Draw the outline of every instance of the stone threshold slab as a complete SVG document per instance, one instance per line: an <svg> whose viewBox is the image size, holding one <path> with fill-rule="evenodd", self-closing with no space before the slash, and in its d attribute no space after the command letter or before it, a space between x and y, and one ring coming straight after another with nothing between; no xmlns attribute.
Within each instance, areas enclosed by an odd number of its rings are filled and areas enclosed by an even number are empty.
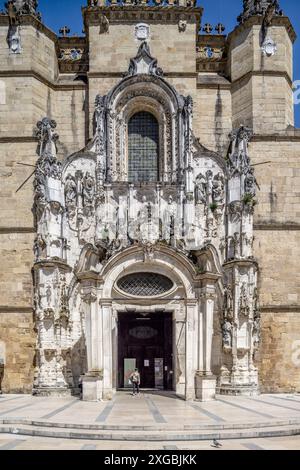
<svg viewBox="0 0 300 470"><path fill-rule="evenodd" d="M12 427L8 425L0 425L0 433L27 436L32 436L56 438L66 439L89 440L116 441L147 441L151 442L174 441L196 441L211 440L215 439L219 440L240 439L266 438L291 436L300 434L300 425L291 426L269 427L258 429L232 430L215 431L199 433L200 432L191 433L169 432L154 432L140 433L128 432L124 433L108 431L108 432L95 433L94 431L87 431L83 432L74 430L66 431L56 428L49 430L42 428L35 428L28 426L24 426Z"/></svg>
<svg viewBox="0 0 300 470"><path fill-rule="evenodd" d="M250 422L231 422L216 424L204 423L192 425L192 424L175 425L170 424L162 425L147 425L143 426L135 425L92 424L59 422L40 420L32 420L20 418L2 418L0 421L0 425L22 425L26 426L44 428L72 429L76 430L101 431L153 431L157 432L172 431L185 431L189 430L193 431L216 430L235 430L269 428L287 426L300 426L300 418L289 418L278 420L277 419L261 422L254 421Z"/></svg>

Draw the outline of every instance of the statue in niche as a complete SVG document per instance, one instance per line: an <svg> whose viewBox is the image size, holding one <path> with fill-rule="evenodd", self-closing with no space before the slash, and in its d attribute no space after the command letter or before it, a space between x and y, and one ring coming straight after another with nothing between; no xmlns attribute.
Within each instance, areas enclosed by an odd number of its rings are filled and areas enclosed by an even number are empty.
<svg viewBox="0 0 300 470"><path fill-rule="evenodd" d="M224 289L224 317L227 318L233 318L233 301L232 290L231 286L225 286Z"/></svg>
<svg viewBox="0 0 300 470"><path fill-rule="evenodd" d="M168 205L165 211L163 223L164 225L164 230L165 237L164 235L165 240L169 242L170 243L174 242L175 230L176 205L175 204L172 196L170 195L168 199Z"/></svg>
<svg viewBox="0 0 300 470"><path fill-rule="evenodd" d="M148 200L147 199L145 195L142 198L142 204L137 216L138 222L138 228L139 240L143 242L148 241L149 233L149 226L151 225L152 219L152 212L151 203L146 201Z"/></svg>
<svg viewBox="0 0 300 470"><path fill-rule="evenodd" d="M206 181L207 179L206 186L206 191L207 203L208 205L212 204L213 190L213 172L210 170L209 169L206 173Z"/></svg>
<svg viewBox="0 0 300 470"><path fill-rule="evenodd" d="M227 320L225 320L222 326L222 328L223 344L224 348L231 348L232 346L232 324Z"/></svg>
<svg viewBox="0 0 300 470"><path fill-rule="evenodd" d="M195 195L196 203L201 203L205 204L206 202L206 180L204 176L200 173L197 177L196 179L195 186Z"/></svg>
<svg viewBox="0 0 300 470"><path fill-rule="evenodd" d="M65 202L67 207L70 206L74 206L76 205L77 193L77 185L74 177L70 175L68 175L65 182Z"/></svg>
<svg viewBox="0 0 300 470"><path fill-rule="evenodd" d="M244 189L245 193L250 195L253 197L255 197L256 193L256 187L258 186L257 181L254 175L254 168L251 167L245 177L244 184Z"/></svg>
<svg viewBox="0 0 300 470"><path fill-rule="evenodd" d="M213 202L214 202L220 205L224 204L225 193L224 190L224 178L222 174L218 173L214 178L212 184L212 188Z"/></svg>
<svg viewBox="0 0 300 470"><path fill-rule="evenodd" d="M46 258L46 243L42 235L41 234L37 234L37 236L34 242L34 253L36 261L37 261L41 259Z"/></svg>
<svg viewBox="0 0 300 470"><path fill-rule="evenodd" d="M248 317L250 312L249 301L247 289L247 284L245 283L243 283L241 289L239 303L239 311L240 315L242 315Z"/></svg>
<svg viewBox="0 0 300 470"><path fill-rule="evenodd" d="M254 318L253 325L252 333L253 337L253 344L256 349L259 346L261 337L261 327L260 316L258 316Z"/></svg>
<svg viewBox="0 0 300 470"><path fill-rule="evenodd" d="M82 187L83 193L83 205L84 207L92 205L93 203L95 188L95 183L94 178L89 174L91 173L87 172L83 179Z"/></svg>

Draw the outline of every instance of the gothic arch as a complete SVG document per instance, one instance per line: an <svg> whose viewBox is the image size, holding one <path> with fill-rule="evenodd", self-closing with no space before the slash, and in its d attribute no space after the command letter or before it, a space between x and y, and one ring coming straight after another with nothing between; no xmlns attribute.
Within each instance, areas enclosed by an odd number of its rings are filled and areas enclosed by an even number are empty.
<svg viewBox="0 0 300 470"><path fill-rule="evenodd" d="M151 248L151 252L147 252L147 247L131 247L112 257L102 270L101 275L103 282L103 296L109 298L114 296L114 286L118 279L124 275L130 273L144 271L157 272L170 278L181 290L185 298L195 298L194 282L196 274L196 270L193 264L183 255L168 247L159 246Z"/></svg>
<svg viewBox="0 0 300 470"><path fill-rule="evenodd" d="M161 182L175 182L182 177L184 170L188 165L191 157L191 128L192 98L179 95L175 89L161 77L162 71L158 69L155 59L151 57L148 45L143 42L136 57L132 59L127 76L122 80L105 97L97 96L96 103L95 123L96 129L95 150L99 155L99 160L102 166L103 178L109 181L127 181L128 166L127 143L127 131L128 121L133 114L145 109L152 113L158 120L160 128L160 156L161 162L160 166ZM139 64L145 61L141 71L139 71Z"/></svg>

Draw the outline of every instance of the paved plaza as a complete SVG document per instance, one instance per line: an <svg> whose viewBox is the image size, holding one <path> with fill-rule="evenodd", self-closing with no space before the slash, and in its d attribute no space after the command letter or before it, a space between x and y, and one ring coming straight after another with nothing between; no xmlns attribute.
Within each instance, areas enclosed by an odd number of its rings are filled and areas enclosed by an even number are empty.
<svg viewBox="0 0 300 470"><path fill-rule="evenodd" d="M0 435L0 450L86 450L105 450L109 451L120 450L141 450L141 442L107 441L85 441L74 439L70 440L64 439L47 438L4 435ZM212 441L167 442L153 443L145 442L142 447L144 451L153 450L169 451L202 450L209 450L218 452L221 450L281 450L300 450L300 436L287 437L252 439L238 439L222 441L222 446L219 450L214 447Z"/></svg>
<svg viewBox="0 0 300 470"><path fill-rule="evenodd" d="M214 438L220 439L223 444L222 449L260 449L277 448L300 449L300 395L262 395L255 397L230 397L218 396L216 400L208 403L186 402L169 393L146 391L135 397L128 392L118 392L111 402L84 402L75 397L64 398L36 397L29 395L1 395L0 400L0 450L11 449L91 449L139 449L142 441L144 449L212 449L211 444Z"/></svg>

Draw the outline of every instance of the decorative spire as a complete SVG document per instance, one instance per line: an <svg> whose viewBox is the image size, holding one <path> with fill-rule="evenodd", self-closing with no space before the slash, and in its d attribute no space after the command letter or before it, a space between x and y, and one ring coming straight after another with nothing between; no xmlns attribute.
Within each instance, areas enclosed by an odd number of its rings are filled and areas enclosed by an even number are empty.
<svg viewBox="0 0 300 470"><path fill-rule="evenodd" d="M278 0L243 0L243 12L237 19L240 24L244 23L246 20L252 16L260 15L261 16L282 16L283 12L280 8Z"/></svg>

